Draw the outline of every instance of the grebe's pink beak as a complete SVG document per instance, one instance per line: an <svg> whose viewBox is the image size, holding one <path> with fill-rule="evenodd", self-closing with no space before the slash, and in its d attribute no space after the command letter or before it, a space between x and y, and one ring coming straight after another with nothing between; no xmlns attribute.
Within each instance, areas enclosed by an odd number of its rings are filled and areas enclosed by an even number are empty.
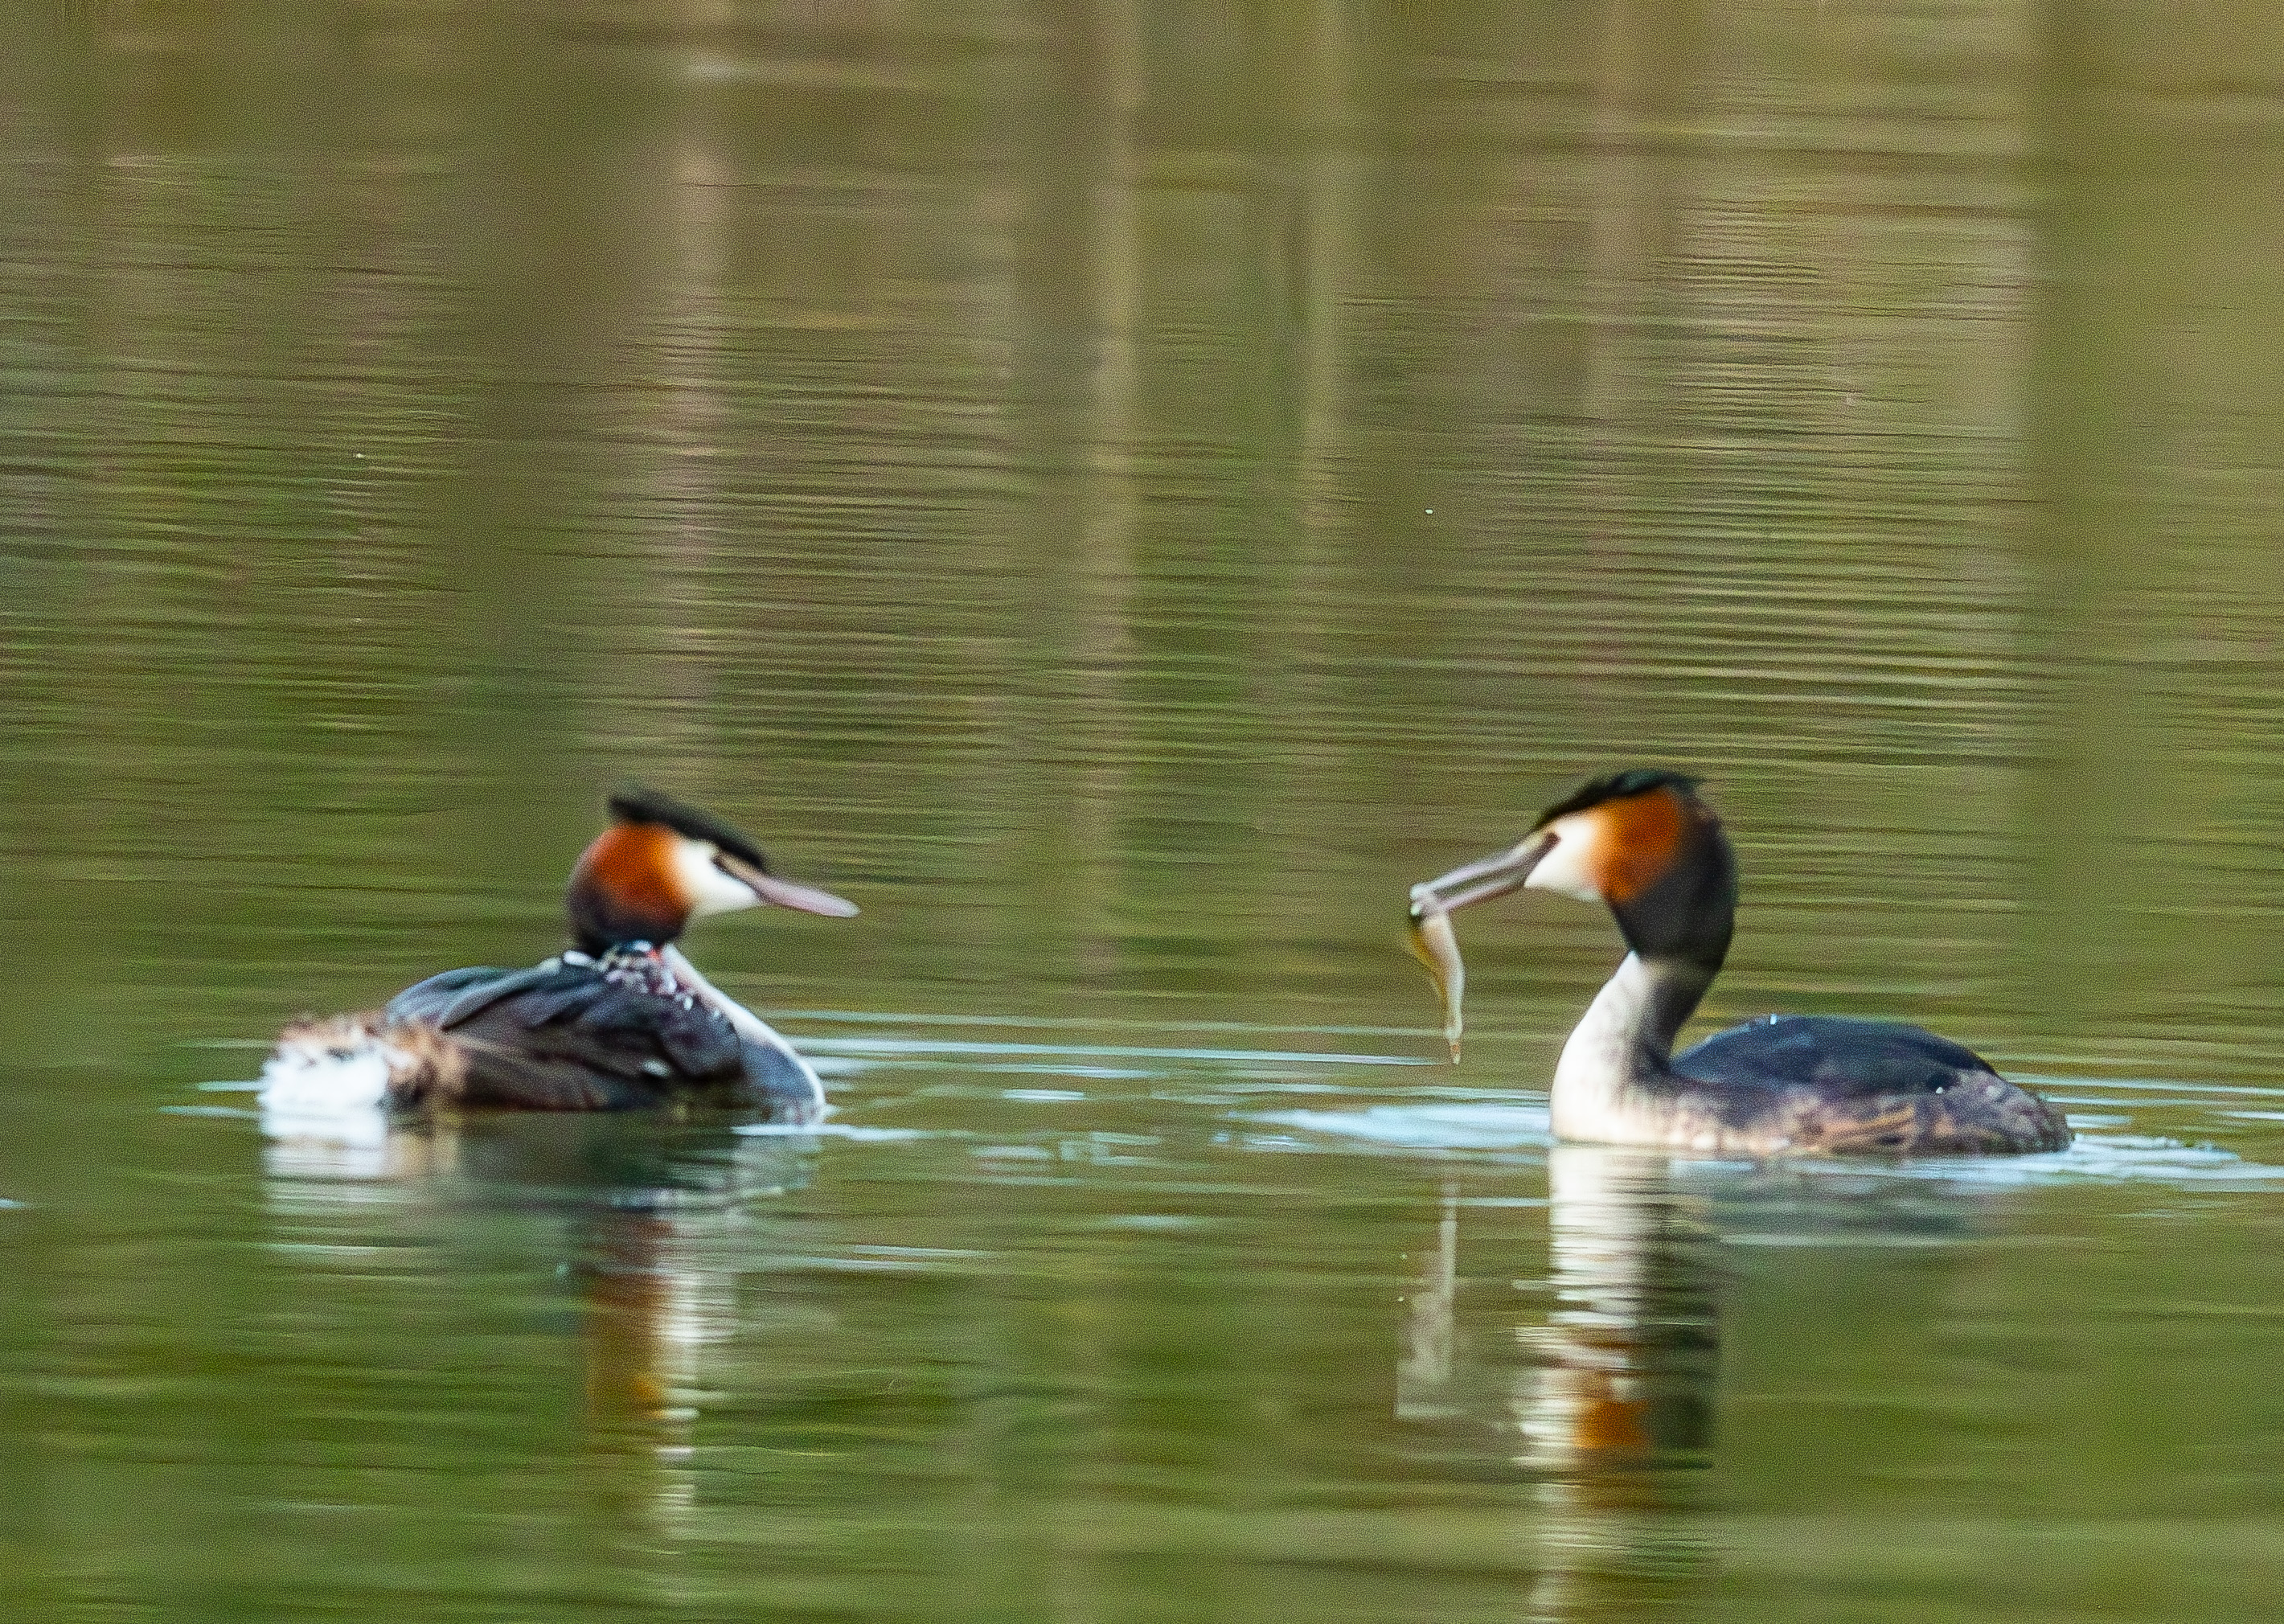
<svg viewBox="0 0 2284 1624"><path fill-rule="evenodd" d="M860 911L856 905L830 893L769 872L729 854L718 854L715 859L720 869L752 889L763 902L830 917L853 917Z"/></svg>

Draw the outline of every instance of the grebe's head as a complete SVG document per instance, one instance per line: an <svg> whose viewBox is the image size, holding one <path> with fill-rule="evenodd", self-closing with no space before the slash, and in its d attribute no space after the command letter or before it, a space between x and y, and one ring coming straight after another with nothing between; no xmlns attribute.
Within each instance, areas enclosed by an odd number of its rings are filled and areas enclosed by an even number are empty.
<svg viewBox="0 0 2284 1624"><path fill-rule="evenodd" d="M767 903L840 918L857 914L856 906L832 894L773 875L761 849L746 834L716 817L648 789L630 788L609 798L613 824L591 844L574 868L567 899L574 934L579 948L594 955L639 941L660 947L672 941L695 918Z"/></svg>
<svg viewBox="0 0 2284 1624"><path fill-rule="evenodd" d="M1671 770L1637 768L1591 781L1546 809L1520 845L1412 888L1412 916L1416 923L1520 889L1539 888L1607 904L1630 949L1645 957L1682 957L1717 968L1730 942L1737 891L1734 855L1717 816L1698 794L1697 780Z"/></svg>

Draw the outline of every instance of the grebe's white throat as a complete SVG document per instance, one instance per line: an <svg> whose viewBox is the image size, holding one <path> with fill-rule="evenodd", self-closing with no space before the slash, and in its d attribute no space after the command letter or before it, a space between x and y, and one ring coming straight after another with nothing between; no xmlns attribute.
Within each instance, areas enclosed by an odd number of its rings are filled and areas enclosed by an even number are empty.
<svg viewBox="0 0 2284 1624"><path fill-rule="evenodd" d="M1631 951L1599 993L1564 1045L1551 1090L1550 1108L1554 1131L1560 1138L1606 1143L1660 1142L1676 1081L1671 1058L1674 1040L1712 980L1711 974L1685 961L1647 961Z"/></svg>

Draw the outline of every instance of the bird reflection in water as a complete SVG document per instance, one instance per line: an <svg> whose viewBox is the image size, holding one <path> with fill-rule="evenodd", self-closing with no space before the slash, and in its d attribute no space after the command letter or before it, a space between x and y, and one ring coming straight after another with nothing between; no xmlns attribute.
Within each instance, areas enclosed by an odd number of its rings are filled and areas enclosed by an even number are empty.
<svg viewBox="0 0 2284 1624"><path fill-rule="evenodd" d="M1615 1147L1562 1144L1549 1158L1551 1282L1556 1304L1545 1325L1517 1333L1538 1357L1526 1395L1517 1403L1522 1464L1552 1477L1587 1471L1709 1464L1718 1360L1717 1237L1698 1209L1671 1185L1665 1155Z"/></svg>
<svg viewBox="0 0 2284 1624"><path fill-rule="evenodd" d="M464 1255L472 1238L508 1238L515 1246L544 1248L512 1271L575 1286L592 1492L628 1512L647 1537L679 1533L695 1503L689 1470L694 1431L708 1396L708 1367L739 1334L738 1279L768 1253L771 1219L765 1199L807 1182L815 1144L809 1136L739 1133L736 1120L636 1113L518 1114L375 1123L372 1132L344 1139L271 1138L263 1149L270 1208L279 1222L325 1229L330 1239L395 1244L442 1233L434 1256ZM560 1224L471 1222L470 1214L559 1214Z"/></svg>
<svg viewBox="0 0 2284 1624"><path fill-rule="evenodd" d="M1396 1380L1397 1414L1417 1437L1438 1440L1443 1475L1525 1479L1535 1490L1537 1565L1529 1618L1555 1620L1693 1614L1706 1603L1717 1558L1701 1490L1716 1453L1724 1299L1787 1272L1780 1263L1838 1246L1861 1257L1851 1272L1871 1273L1875 1258L1967 1240L1982 1230L2001 1192L1994 1185L1928 1167L1910 1175L1836 1163L1707 1161L1650 1149L1566 1143L1548 1152L1548 1266L1544 1277L1515 1279L1513 1251L1490 1245L1499 1297L1487 1298L1460 1263L1463 1219L1483 1230L1507 1198L1472 1200L1447 1183L1432 1250L1412 1297ZM1515 1293L1543 1288L1548 1306L1516 1323Z"/></svg>
<svg viewBox="0 0 2284 1624"><path fill-rule="evenodd" d="M1665 1152L1592 1145L1560 1145L1549 1154L1551 1311L1472 1340L1460 1330L1459 1246L1462 1203L1456 1185L1445 1187L1435 1243L1412 1297L1397 1378L1398 1418L1433 1428L1449 1448L1471 1453L1476 1476L1521 1471L1538 1486L1541 1554L1529 1617L1579 1619L1686 1592L1712 1570L1710 1544L1693 1527L1691 1479L1710 1462L1719 1349L1717 1302L1721 1279L1716 1237L1697 1203L1674 1188Z"/></svg>

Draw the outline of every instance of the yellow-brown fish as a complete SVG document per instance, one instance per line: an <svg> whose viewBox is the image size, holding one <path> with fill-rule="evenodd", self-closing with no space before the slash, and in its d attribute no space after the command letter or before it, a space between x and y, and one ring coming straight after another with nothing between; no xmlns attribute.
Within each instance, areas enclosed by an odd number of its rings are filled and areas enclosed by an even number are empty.
<svg viewBox="0 0 2284 1624"><path fill-rule="evenodd" d="M1427 968L1443 1006L1445 1036L1452 1062L1459 1062L1463 1026L1462 1007L1465 982L1464 964L1447 910L1439 899L1421 887L1414 891L1411 907L1410 950Z"/></svg>

